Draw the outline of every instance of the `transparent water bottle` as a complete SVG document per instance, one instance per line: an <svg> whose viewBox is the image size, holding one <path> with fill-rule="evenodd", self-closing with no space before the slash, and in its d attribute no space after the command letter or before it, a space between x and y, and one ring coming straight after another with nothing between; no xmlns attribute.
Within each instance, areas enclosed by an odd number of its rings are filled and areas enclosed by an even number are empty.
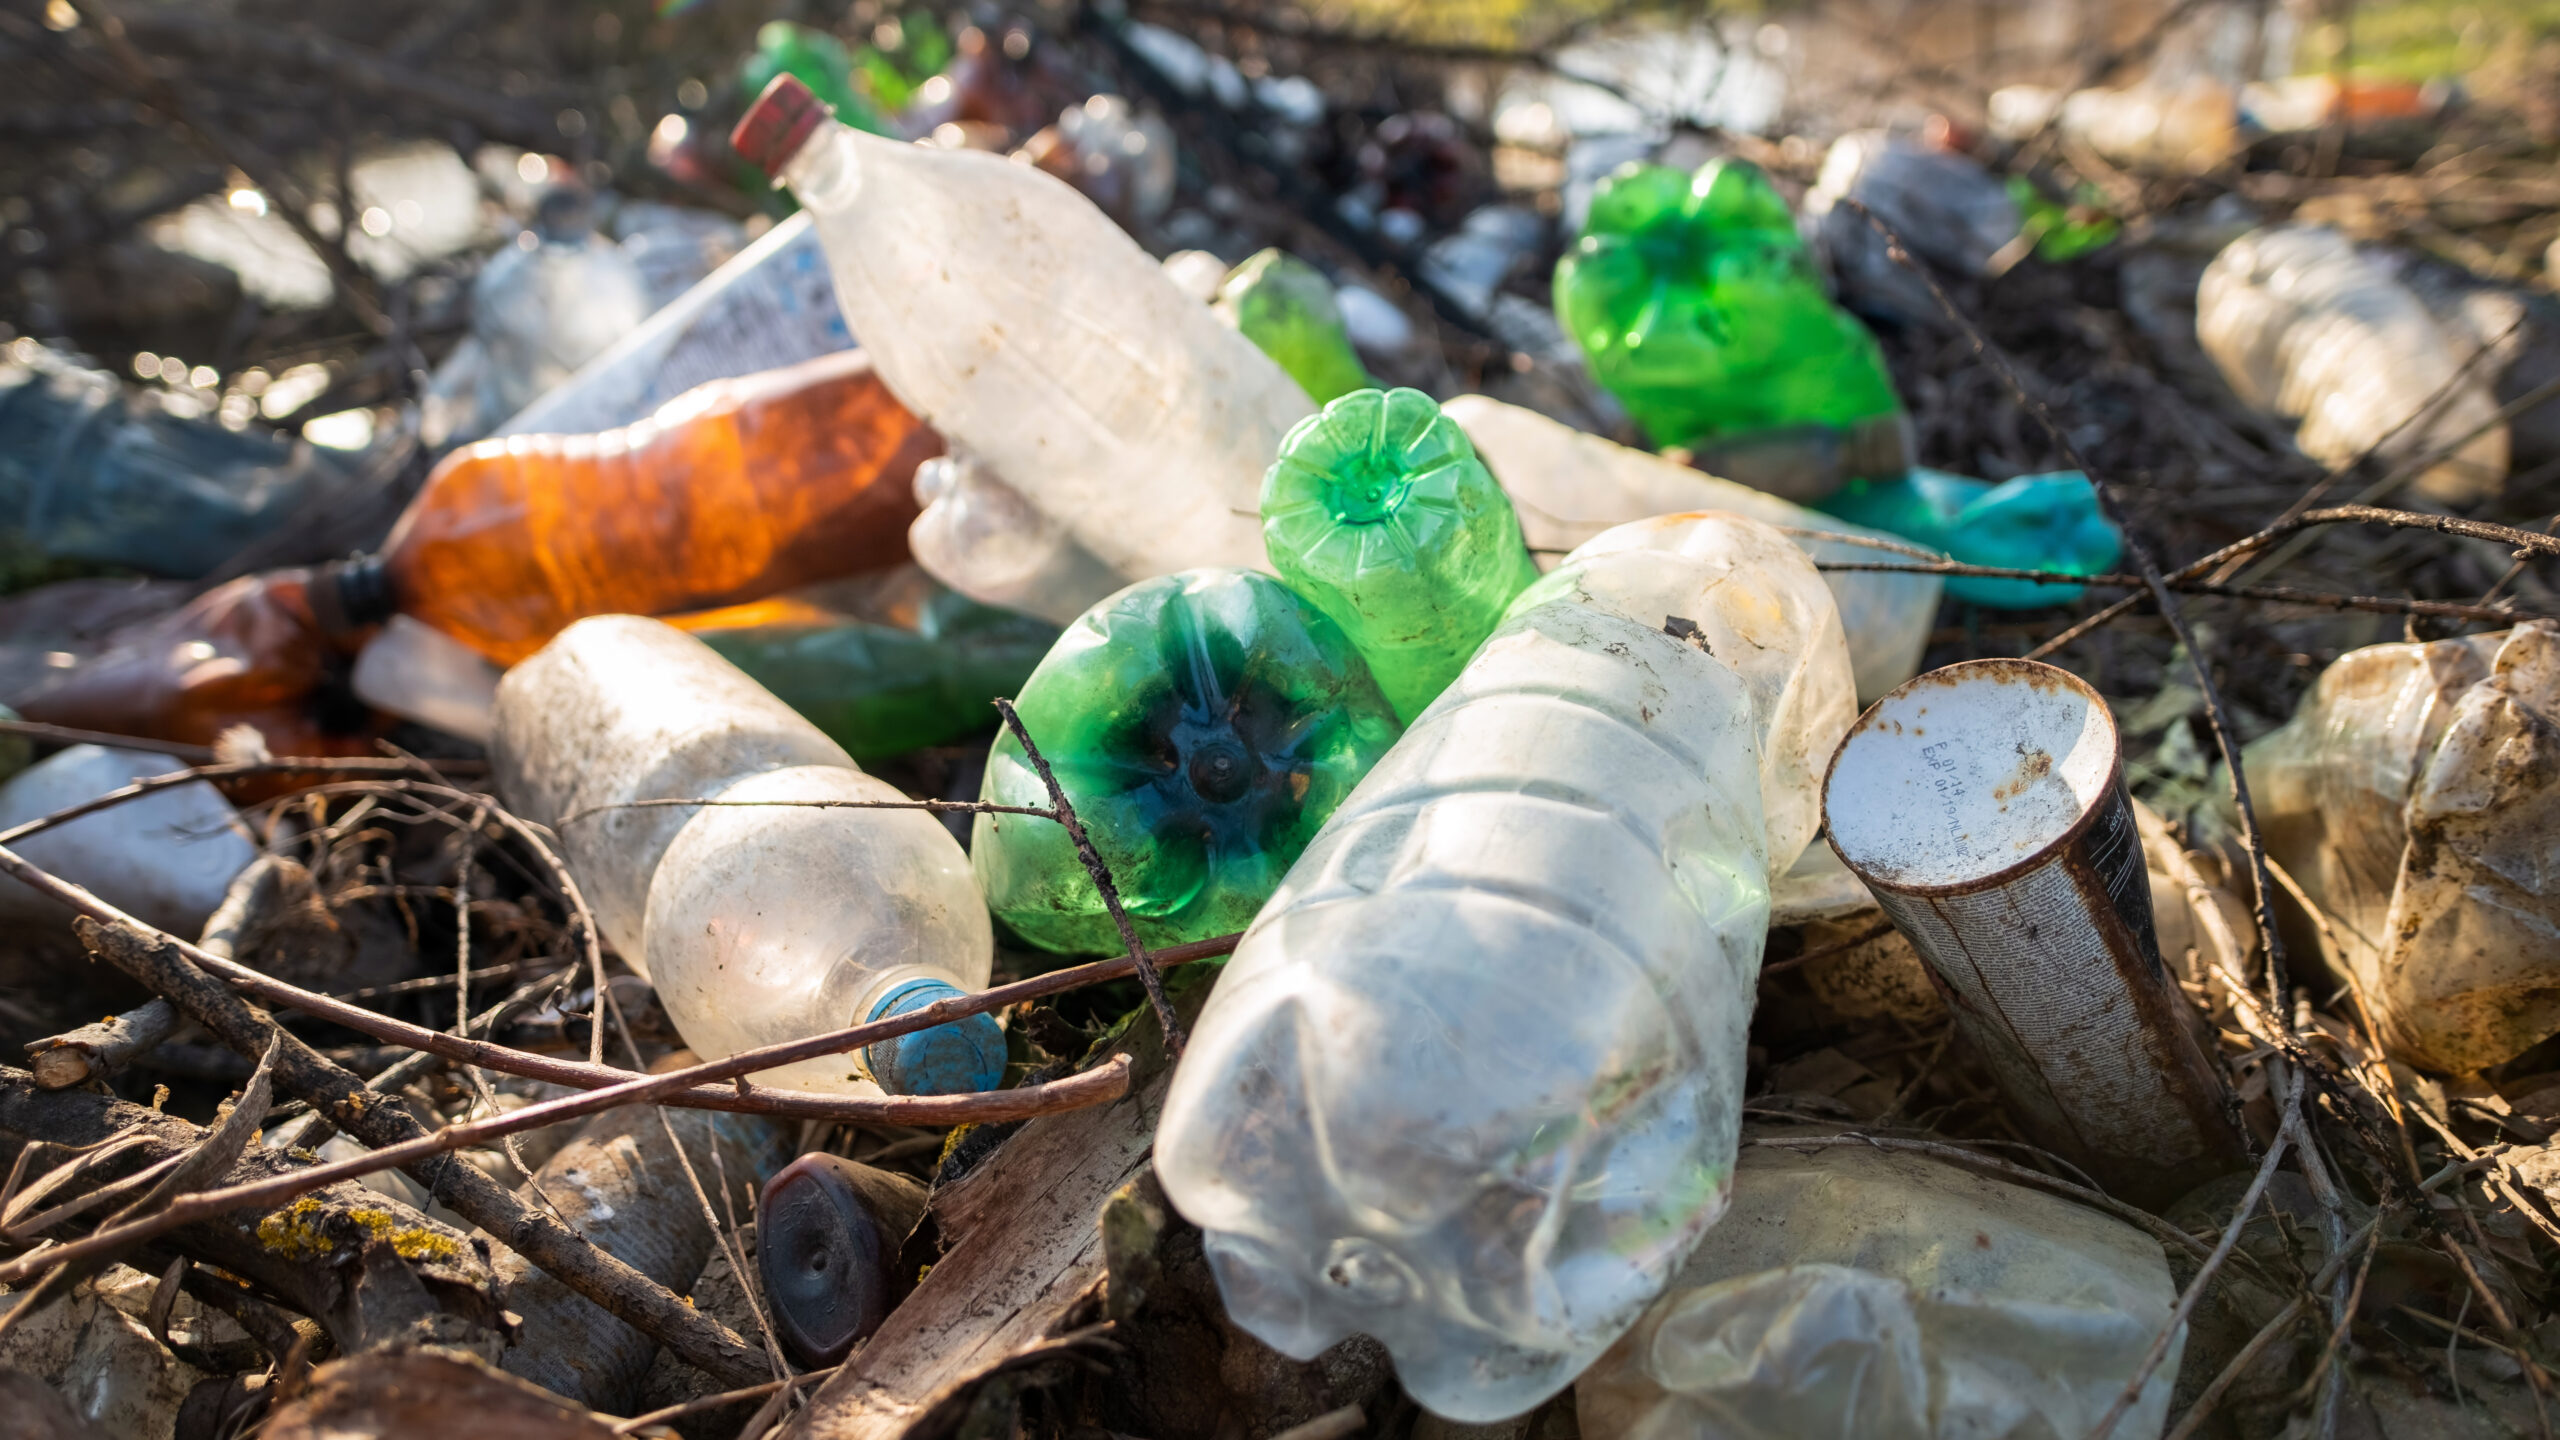
<svg viewBox="0 0 2560 1440"><path fill-rule="evenodd" d="M589 198L562 187L544 194L534 226L521 234L517 245L501 250L475 278L472 297L472 331L487 359L478 379L476 422L452 438L470 439L510 417L562 382L641 324L653 309L644 276L621 248L595 234Z"/></svg>
<svg viewBox="0 0 2560 1440"><path fill-rule="evenodd" d="M1256 504L1261 474L1288 428L1314 407L1278 364L1180 290L1119 226L1062 180L995 155L900 144L831 123L805 85L779 76L737 128L737 152L784 181L814 218L844 315L894 392L956 447L977 455L1102 562L1132 581L1200 565L1261 566L1263 556Z"/></svg>
<svg viewBox="0 0 2560 1440"><path fill-rule="evenodd" d="M1156 1139L1156 1163L1168 1197L1199 1226L1230 1317L1268 1345L1305 1359L1355 1331L1383 1341L1408 1392L1439 1415L1476 1423L1521 1413L1560 1390L1635 1321L1723 1210L1737 1149L1747 1033L1775 869L1784 870L1814 832L1818 764L1852 719L1848 658L1828 592L1804 555L1766 526L1726 514L1645 522L1603 535L1517 599L1503 626L1318 833L1226 966L1175 1075Z"/></svg>
<svg viewBox="0 0 2560 1440"><path fill-rule="evenodd" d="M706 1059L899 1014L986 985L992 959L993 933L957 841L926 811L817 808L787 802L902 801L897 789L859 771L838 745L698 640L654 620L609 615L579 622L500 681L492 755L499 788L522 816L552 827L608 941L656 987L662 1005L689 1046ZM759 1073L761 1082L837 1092L943 1093L991 1088L1002 1075L1003 1038L990 1017L977 1016L867 1048ZM699 798L756 804L632 807L630 801Z"/></svg>
<svg viewBox="0 0 2560 1440"><path fill-rule="evenodd" d="M909 551L919 565L943 583L977 601L1066 624L1126 583L1078 542L1068 530L972 455L954 454L926 461L915 470L914 497L922 510L908 529Z"/></svg>

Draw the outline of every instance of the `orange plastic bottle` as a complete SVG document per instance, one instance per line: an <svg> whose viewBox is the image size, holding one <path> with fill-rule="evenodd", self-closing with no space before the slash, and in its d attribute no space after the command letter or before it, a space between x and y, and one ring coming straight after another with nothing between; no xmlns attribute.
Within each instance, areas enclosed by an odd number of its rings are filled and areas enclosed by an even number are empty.
<svg viewBox="0 0 2560 1440"><path fill-rule="evenodd" d="M811 582L903 562L916 465L942 452L941 440L889 393L860 351L849 351L766 372L699 385L638 424L594 435L514 437L478 442L438 465L377 556L333 568L322 579L349 623L360 627L405 612L507 665L523 659L579 618L612 613L651 615L738 603Z"/></svg>
<svg viewBox="0 0 2560 1440"><path fill-rule="evenodd" d="M255 724L278 755L369 751L376 722L344 684L353 654L377 624L403 611L506 665L527 657L576 619L613 612L651 615L739 604L809 583L904 562L915 467L942 451L942 440L890 394L858 350L691 389L644 422L590 436L524 436L481 442L447 457L429 477L378 554L324 567L242 578L116 637L109 651L61 671L15 703L28 718L122 734L209 744L230 725Z"/></svg>

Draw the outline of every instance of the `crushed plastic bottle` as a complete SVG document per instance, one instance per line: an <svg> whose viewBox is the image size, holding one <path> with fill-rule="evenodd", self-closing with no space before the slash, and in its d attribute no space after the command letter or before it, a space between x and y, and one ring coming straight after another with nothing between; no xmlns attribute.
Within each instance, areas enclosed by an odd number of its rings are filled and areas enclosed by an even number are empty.
<svg viewBox="0 0 2560 1440"><path fill-rule="evenodd" d="M1337 624L1361 654L1400 719L1410 722L1454 679L1515 597L1538 578L1510 503L1476 455L1463 430L1420 391L1361 389L1338 398L1290 432L1266 477L1262 497L1266 550L1283 579Z"/></svg>
<svg viewBox="0 0 2560 1440"><path fill-rule="evenodd" d="M181 579L212 573L244 547L352 488L354 476L305 442L253 427L233 430L209 418L184 416L126 388L116 378L29 342L0 349L0 580L12 591L44 578L60 562L131 569Z"/></svg>
<svg viewBox="0 0 2560 1440"><path fill-rule="evenodd" d="M732 603L902 560L915 467L940 449L936 437L890 394L861 352L843 352L775 371L698 387L638 425L593 436L542 436L483 442L444 459L376 555L326 572L346 625L361 626L406 612L506 664L523 659L577 618L610 613L655 614Z"/></svg>
<svg viewBox="0 0 2560 1440"><path fill-rule="evenodd" d="M2560 1030L2560 991L2553 960L2560 952L2560 884L2549 875L2550 836L2560 831L2560 786L2560 625L2534 620L2509 631L2427 643L2385 644L2349 652L2324 671L2290 722L2247 746L2243 757L2267 849L2328 919L2339 965L2358 978L2392 1056L2429 1070L2463 1074L2508 1061Z"/></svg>
<svg viewBox="0 0 2560 1440"><path fill-rule="evenodd" d="M166 931L196 935L221 902L231 879L255 860L258 850L236 810L208 783L197 781L162 790L28 837L11 846L29 862ZM0 786L0 828L16 826L183 767L165 755L80 744L57 752ZM69 913L57 902L11 880L0 886L0 915L58 923Z"/></svg>
<svg viewBox="0 0 2560 1440"><path fill-rule="evenodd" d="M2411 481L2414 491L2441 504L2470 504L2498 495L2510 461L2508 429L2496 419L2495 371L2479 366L2465 378L2454 347L2419 297L2330 226L2293 224L2252 231L2227 246L2207 268L2196 290L2197 338L2235 392L2249 404L2301 422L2296 441L2304 453L2331 467L2343 467L2375 448L2386 468L2431 454L2486 424L2487 428Z"/></svg>
<svg viewBox="0 0 2560 1440"><path fill-rule="evenodd" d="M908 544L916 562L939 581L985 604L1036 616L1065 625L1123 586L1119 576L1078 543L1062 524L1047 515L975 457L962 453L927 460L915 470L914 497L922 509L909 529Z"/></svg>
<svg viewBox="0 0 2560 1440"><path fill-rule="evenodd" d="M861 772L834 742L699 641L654 620L608 615L579 622L504 678L499 689L492 757L497 787L522 816L553 829L607 939L648 980L686 1044L708 1059L902 1013L986 985L994 937L956 840L925 811L811 807L786 802L900 802L898 790ZM868 1047L859 1057L829 1056L759 1073L760 1082L838 1093L932 1094L991 1089L1001 1078L1005 1046L993 1019L981 1015ZM709 799L756 804L633 807L630 801Z"/></svg>
<svg viewBox="0 0 2560 1440"><path fill-rule="evenodd" d="M1284 1355L1308 1359L1354 1331L1382 1340L1407 1391L1435 1414L1470 1423L1517 1415L1556 1393L1637 1320L1725 1207L1740 1123L1746 1030L1769 909L1769 884L1814 834L1818 764L1852 717L1848 655L1828 593L1804 555L1771 529L1733 515L1643 521L1602 535L1517 599L1505 623L1316 836L1228 963L1176 1070L1156 1137L1156 1167L1168 1197L1199 1226L1230 1318Z"/></svg>
<svg viewBox="0 0 2560 1440"><path fill-rule="evenodd" d="M1275 247L1255 254L1226 276L1216 295L1216 311L1281 366L1318 405L1373 385L1345 330L1331 283L1311 265Z"/></svg>
<svg viewBox="0 0 2560 1440"><path fill-rule="evenodd" d="M1548 562L1612 527L1651 516L1709 510L1729 511L1780 528L1871 539L1892 537L1573 428L1530 410L1475 394L1448 400L1443 412L1465 429L1477 452L1510 497L1529 547ZM1859 698L1878 698L1916 674L1938 606L1941 580L1935 575L1829 571L1823 577L1835 599L1850 649ZM1798 534L1790 536L1816 561L1893 562L1895 556L1867 545Z"/></svg>
<svg viewBox="0 0 2560 1440"><path fill-rule="evenodd" d="M1598 186L1583 234L1558 262L1554 284L1556 318L1588 358L1594 378L1619 399L1657 444L1693 446L1761 432L1812 429L1842 435L1903 426L1901 408L1874 337L1826 297L1786 205L1756 166L1721 157L1689 176L1665 167L1630 164ZM1861 459L1843 474L1888 473ZM1786 498L1819 499L1819 488Z"/></svg>
<svg viewBox="0 0 2560 1440"><path fill-rule="evenodd" d="M1249 570L1201 570L1145 581L1110 598L1070 626L1020 691L1017 709L1110 871L1142 942L1178 944L1243 929L1326 818L1401 732L1394 712L1353 645L1323 613L1278 582ZM1116 952L1124 943L1062 827L1045 819L981 813L975 820L970 856L989 909L1029 943L1068 953ZM1048 792L1013 735L1004 733L991 750L980 798L993 803L1047 807Z"/></svg>
<svg viewBox="0 0 2560 1440"><path fill-rule="evenodd" d="M829 122L805 86L780 76L738 126L738 153L783 179L811 214L835 275L837 300L891 389L956 447L978 456L1093 555L1132 581L1204 564L1261 565L1262 549L1254 502L1262 472L1286 431L1314 407L1280 367L1176 287L1146 253L1091 202L1051 176L993 155L893 143Z"/></svg>
<svg viewBox="0 0 2560 1440"><path fill-rule="evenodd" d="M1860 1440L1974 1440L1978 1437L2088 1437L2132 1377L2173 1310L2177 1294L2158 1242L2108 1214L1925 1157L1856 1147L1786 1150L1788 1131L1768 1131L1740 1155L1730 1208L1658 1303L1575 1386L1581 1433L1593 1436L1856 1437ZM2157 1437L2165 1426L2184 1342L2182 1332L2108 1437Z"/></svg>
<svg viewBox="0 0 2560 1440"><path fill-rule="evenodd" d="M1827 513L1943 551L1959 562L1988 567L2049 570L2078 575L2106 573L2121 556L2121 538L2105 518L2089 480L2078 471L2019 476L1998 484L1918 467L1899 479L1852 481L1820 504ZM2029 580L1950 576L1944 593L1959 601L1999 609L2029 609L2070 603L2084 593L2084 586ZM1880 552L1871 558L1891 563L1893 556Z"/></svg>
<svg viewBox="0 0 2560 1440"><path fill-rule="evenodd" d="M1846 134L1834 143L1802 208L1839 284L1843 304L1906 324L1941 325L1944 316L1921 276L1889 254L1887 242L1858 210L1839 202L1855 199L1889 227L1917 257L1956 275L1981 276L2021 230L2020 209L2003 182L1970 157L1876 129Z"/></svg>
<svg viewBox="0 0 2560 1440"><path fill-rule="evenodd" d="M520 235L517 244L499 250L474 279L471 304L472 336L481 350L473 416L452 428L447 440L469 440L487 432L565 380L645 321L653 309L644 276L621 248L595 233L591 197L564 185L542 195L534 224Z"/></svg>

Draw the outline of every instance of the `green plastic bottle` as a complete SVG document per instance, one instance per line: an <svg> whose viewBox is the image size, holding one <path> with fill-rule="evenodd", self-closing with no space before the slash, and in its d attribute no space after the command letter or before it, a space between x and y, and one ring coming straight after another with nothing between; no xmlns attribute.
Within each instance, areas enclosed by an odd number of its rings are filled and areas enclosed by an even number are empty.
<svg viewBox="0 0 2560 1440"><path fill-rule="evenodd" d="M835 623L778 623L695 631L703 641L843 746L855 760L866 763L984 731L998 722L991 700L1017 694L1059 634L1056 624L976 603L954 592L938 591L919 608L913 630L847 616Z"/></svg>
<svg viewBox="0 0 2560 1440"><path fill-rule="evenodd" d="M1329 281L1311 265L1274 247L1253 255L1226 276L1215 304L1216 309L1277 364L1319 405L1374 385L1347 336Z"/></svg>
<svg viewBox="0 0 2560 1440"><path fill-rule="evenodd" d="M1510 502L1460 429L1427 394L1401 389L1353 391L1292 427L1265 478L1260 503L1269 562L1294 588L1340 626L1360 652L1400 718L1408 724L1447 687L1500 620L1507 604L1538 577Z"/></svg>
<svg viewBox="0 0 2560 1440"><path fill-rule="evenodd" d="M1019 692L1017 711L1075 807L1144 943L1175 944L1241 930L1250 922L1325 819L1398 737L1402 728L1357 651L1330 620L1275 579L1241 569L1202 569L1143 581L1101 602L1071 625ZM980 814L974 823L970 857L990 910L1029 943L1067 954L1121 950L1122 939L1062 826L1038 817ZM981 798L1005 805L1048 807L1046 788L1009 731L992 746Z"/></svg>
<svg viewBox="0 0 2560 1440"><path fill-rule="evenodd" d="M877 108L852 87L854 59L844 44L828 32L785 20L774 20L758 28L756 49L741 63L740 82L743 95L758 96L777 74L788 73L800 79L822 101L832 108L839 122L882 136L891 133Z"/></svg>
<svg viewBox="0 0 2560 1440"><path fill-rule="evenodd" d="M1719 157L1689 177L1669 168L1636 163L1622 168L1597 187L1582 235L1558 262L1552 289L1557 319L1587 356L1595 379L1619 399L1657 445L1689 445L1733 435L1813 424L1844 430L1902 409L1872 334L1825 295L1787 206L1760 170L1746 162Z"/></svg>
<svg viewBox="0 0 2560 1440"><path fill-rule="evenodd" d="M2105 518L2089 480L2078 470L2021 476L1999 484L1917 467L1901 478L1885 481L1854 480L1819 506L1841 519L1896 534L1967 564L2087 575L2107 571L2121 556L2121 538ZM2084 586L2027 580L1949 577L1944 593L1962 602L1998 609L2030 609L2069 603L2083 594Z"/></svg>

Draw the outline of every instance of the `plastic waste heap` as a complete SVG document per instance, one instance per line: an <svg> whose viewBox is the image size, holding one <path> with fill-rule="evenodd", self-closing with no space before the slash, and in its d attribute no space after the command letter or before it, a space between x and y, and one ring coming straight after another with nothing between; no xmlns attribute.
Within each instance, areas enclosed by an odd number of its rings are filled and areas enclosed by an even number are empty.
<svg viewBox="0 0 2560 1440"><path fill-rule="evenodd" d="M1442 411L1465 429L1479 456L1506 490L1532 552L1553 559L1617 525L1653 516L1708 510L1730 511L1781 529L1817 562L1896 562L1896 557L1846 537L1887 540L1890 536L1567 426L1535 411L1477 394L1448 400ZM1861 701L1875 699L1916 674L1938 607L1941 580L1933 574L1831 571L1822 574L1839 610Z"/></svg>
<svg viewBox="0 0 2560 1440"><path fill-rule="evenodd" d="M782 179L814 217L845 317L896 395L962 450L979 458L1101 561L1130 581L1206 564L1260 566L1263 556L1254 503L1262 473L1287 429L1314 407L1281 368L1167 279L1156 262L1091 202L1054 177L995 155L894 143L829 121L806 86L779 76L737 127L738 153Z"/></svg>
<svg viewBox="0 0 2560 1440"><path fill-rule="evenodd" d="M1382 1340L1410 1394L1435 1413L1469 1423L1519 1414L1560 1390L1637 1319L1724 1209L1738 1138L1748 1020L1769 910L1769 884L1815 833L1818 766L1853 715L1848 657L1828 591L1802 553L1769 528L1726 514L1642 521L1601 535L1516 600L1505 623L1310 843L1224 970L1173 1078L1154 1152L1166 1195L1198 1225L1231 1318L1280 1352L1307 1359L1354 1331Z"/></svg>
<svg viewBox="0 0 2560 1440"><path fill-rule="evenodd" d="M2537 620L2508 631L2432 642L2371 646L2345 654L2322 673L2290 723L2248 745L2243 755L2268 850L2330 922L2297 940L2333 942L2332 959L2357 977L2391 1056L2431 1070L2463 1074L2504 1063L2560 1030L2560 891L2548 860L2560 813L2552 781L2560 763L2560 626Z"/></svg>
<svg viewBox="0 0 2560 1440"><path fill-rule="evenodd" d="M1657 444L1690 446L1705 469L1802 501L1817 499L1846 476L1898 474L1908 463L1907 423L1873 335L1826 297L1789 210L1762 172L1746 162L1720 157L1688 176L1664 167L1631 163L1598 186L1583 233L1558 262L1553 283L1556 319L1587 357L1595 379L1617 397Z"/></svg>
<svg viewBox="0 0 2560 1440"><path fill-rule="evenodd" d="M1373 385L1345 330L1331 282L1310 264L1276 248L1257 253L1235 268L1221 285L1214 305L1218 313L1282 367L1317 404L1327 404L1344 395Z"/></svg>
<svg viewBox="0 0 2560 1440"><path fill-rule="evenodd" d="M492 761L499 790L523 817L553 828L607 939L649 981L686 1044L708 1059L902 1013L986 985L993 935L956 839L924 811L818 808L786 802L902 801L900 791L861 772L833 741L698 641L654 620L609 615L580 622L504 678L499 687ZM829 1092L923 1094L991 1089L1001 1078L1005 1046L994 1021L983 1015L869 1046L856 1057L830 1056L760 1073L762 1082ZM717 798L717 806L634 806L631 801Z"/></svg>
<svg viewBox="0 0 2560 1440"><path fill-rule="evenodd" d="M1393 743L1401 727L1359 653L1330 619L1277 581L1247 570L1201 570L1140 582L1106 601L1071 625L1020 692L1017 709L1110 871L1142 941L1170 945L1232 932L1249 922L1337 804ZM1062 827L1046 819L981 813L975 821L970 856L990 910L1031 944L1069 953L1117 951L1124 942ZM981 799L1008 805L1048 807L1048 792L1016 739L1005 732L990 753Z"/></svg>
<svg viewBox="0 0 2560 1440"><path fill-rule="evenodd" d="M1508 500L1476 456L1464 432L1420 391L1365 389L1339 398L1290 432L1265 479L1262 500L1266 547L1275 570L1350 637L1400 717L1409 721L1439 695L1498 622L1510 601L1538 577Z"/></svg>
<svg viewBox="0 0 2560 1440"><path fill-rule="evenodd" d="M43 578L60 562L128 568L176 578L194 578L216 570L245 546L350 488L351 476L307 443L255 427L234 431L208 417L181 415L125 388L114 376L78 365L55 352L25 342L0 351L0 574L13 590Z"/></svg>
<svg viewBox="0 0 2560 1440"><path fill-rule="evenodd" d="M1917 467L1898 479L1852 481L1820 503L1823 511L1946 553L1959 562L1990 567L2045 570L2081 575L2104 573L2121 557L2121 537L2105 519L2092 484L2078 471L2020 476L1999 484ZM1991 608L2022 610L2076 601L2086 587L2034 580L1949 576L1944 591L1954 599ZM1894 564L1892 554L1874 553L1869 559Z"/></svg>
<svg viewBox="0 0 2560 1440"><path fill-rule="evenodd" d="M2243 401L2301 422L2296 439L2304 453L2332 467L2346 466L2376 447L2386 469L2456 447L2410 482L2417 493L2442 504L2467 504L2497 495L2509 466L2509 431L2498 419L2494 370L2475 366L2470 373L2421 298L2331 226L2296 224L2252 231L2225 247L2203 274L2196 293L2197 339Z"/></svg>
<svg viewBox="0 0 2560 1440"><path fill-rule="evenodd" d="M1957 275L1981 276L2021 230L2021 214L2009 188L1969 156L1877 129L1842 135L1828 151L1815 186L1805 197L1804 213L1838 281L1843 301L1863 314L1882 315L1903 324L1942 325L1945 318L1921 273L1891 255L1888 244L1858 207L1873 213L1921 260Z"/></svg>

